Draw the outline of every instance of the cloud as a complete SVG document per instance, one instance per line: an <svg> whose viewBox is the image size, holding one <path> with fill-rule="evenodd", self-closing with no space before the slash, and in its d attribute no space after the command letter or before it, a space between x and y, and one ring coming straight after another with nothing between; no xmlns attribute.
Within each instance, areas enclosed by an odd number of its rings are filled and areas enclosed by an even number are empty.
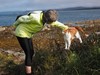
<svg viewBox="0 0 100 75"><path fill-rule="evenodd" d="M13 10L11 11L18 10L31 10L29 9L34 10L46 9L59 8L65 8L69 7L84 6L100 6L100 1L96 0L0 0L0 11L8 11Z"/></svg>

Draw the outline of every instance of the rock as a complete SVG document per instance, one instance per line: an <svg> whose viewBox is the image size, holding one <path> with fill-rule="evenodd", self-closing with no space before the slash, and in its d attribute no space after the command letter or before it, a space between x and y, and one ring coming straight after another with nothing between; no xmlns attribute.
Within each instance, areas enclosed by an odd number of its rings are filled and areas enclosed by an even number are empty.
<svg viewBox="0 0 100 75"><path fill-rule="evenodd" d="M6 28L2 26L0 26L0 32L5 30Z"/></svg>
<svg viewBox="0 0 100 75"><path fill-rule="evenodd" d="M95 32L95 34L100 35L100 32Z"/></svg>
<svg viewBox="0 0 100 75"><path fill-rule="evenodd" d="M0 53L7 56L8 57L10 55L14 56L11 58L15 59L13 60L18 62L19 60L19 62L24 60L25 56L23 51L19 52L18 51L6 50L0 48Z"/></svg>

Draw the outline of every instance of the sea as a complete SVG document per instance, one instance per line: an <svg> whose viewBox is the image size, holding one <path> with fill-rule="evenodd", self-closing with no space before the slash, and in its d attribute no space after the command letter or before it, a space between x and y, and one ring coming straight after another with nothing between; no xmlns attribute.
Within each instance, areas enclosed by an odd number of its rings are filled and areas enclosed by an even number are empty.
<svg viewBox="0 0 100 75"><path fill-rule="evenodd" d="M79 22L83 21L92 20L100 19L100 9L91 9L87 10L62 10L64 11L60 10L58 12L58 21L62 22L63 23L72 23ZM0 12L0 26L10 26L14 24L12 23L14 23L17 16L20 15L24 15L28 13L29 12L31 11L10 11L8 12Z"/></svg>

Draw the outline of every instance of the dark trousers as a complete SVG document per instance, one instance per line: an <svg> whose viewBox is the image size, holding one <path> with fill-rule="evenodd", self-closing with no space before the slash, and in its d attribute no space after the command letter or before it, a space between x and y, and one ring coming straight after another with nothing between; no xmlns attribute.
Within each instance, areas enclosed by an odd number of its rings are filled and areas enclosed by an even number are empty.
<svg viewBox="0 0 100 75"><path fill-rule="evenodd" d="M34 52L32 40L32 38L25 38L17 37L18 41L19 41L20 45L24 51L25 55L25 65L27 66L31 66L32 64L32 59Z"/></svg>

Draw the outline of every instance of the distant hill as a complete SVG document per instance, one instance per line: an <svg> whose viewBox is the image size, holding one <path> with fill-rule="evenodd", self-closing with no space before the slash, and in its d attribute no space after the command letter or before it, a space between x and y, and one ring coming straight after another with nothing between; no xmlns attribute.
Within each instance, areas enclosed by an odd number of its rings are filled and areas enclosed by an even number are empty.
<svg viewBox="0 0 100 75"><path fill-rule="evenodd" d="M68 10L87 10L96 9L100 9L100 7L70 7L72 8L67 8L57 9L58 11L61 10L63 11Z"/></svg>

